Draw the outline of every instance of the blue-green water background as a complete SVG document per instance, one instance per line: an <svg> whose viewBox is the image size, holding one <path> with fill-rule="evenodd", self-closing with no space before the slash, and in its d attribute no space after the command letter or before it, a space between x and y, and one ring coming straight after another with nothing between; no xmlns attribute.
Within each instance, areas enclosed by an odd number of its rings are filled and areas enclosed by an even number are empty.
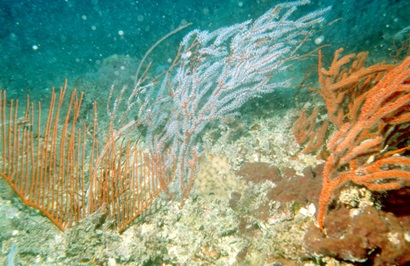
<svg viewBox="0 0 410 266"><path fill-rule="evenodd" d="M126 57L130 58L128 63L129 73L134 71L139 60L152 44L169 32L189 22L194 24L170 38L154 52L153 58L159 65L166 64L167 59L173 58L182 37L190 30L197 28L203 30L212 30L258 17L280 1L258 0L192 0L186 1L164 0L160 1L148 0L124 0L120 1L110 0L28 0L20 1L0 0L0 89L7 89L9 97L19 97L29 93L35 98L42 95L53 86L60 87L63 83L64 79L68 79L73 86L83 84L85 80L98 83L98 79L102 76L108 79L106 73L114 69L105 69L105 74L97 76L90 74L100 70L106 59L116 55L112 64L117 64ZM389 60L394 57L393 44L396 35L404 28L410 25L409 6L408 1L391 0L361 1L348 0L344 1L324 1L314 1L309 5L301 8L297 11L302 14L331 5L332 9L326 16L326 22L336 21L312 37L315 38L321 35L325 38L323 44L332 44L326 50L330 59L334 50L343 46L348 53L364 51L369 51L375 60ZM109 80L106 81L98 86L108 86ZM115 84L115 74L110 78Z"/></svg>

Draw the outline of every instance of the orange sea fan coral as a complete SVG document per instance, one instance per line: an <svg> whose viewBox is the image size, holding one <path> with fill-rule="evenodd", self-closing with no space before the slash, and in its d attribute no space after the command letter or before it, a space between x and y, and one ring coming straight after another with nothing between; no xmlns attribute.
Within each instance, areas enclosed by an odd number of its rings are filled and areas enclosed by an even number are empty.
<svg viewBox="0 0 410 266"><path fill-rule="evenodd" d="M67 89L67 82L58 95L53 90L47 116L44 124L41 105L36 106L27 98L25 108L19 107L18 101L7 101L6 92L0 90L0 177L6 181L26 205L36 208L49 218L55 225L63 231L100 210L121 233L133 220L151 205L153 201L173 180L175 169L169 169L164 166L164 156L141 150L126 137L120 142L116 138L121 130L115 133L111 125L106 134L106 144L97 138L97 130L102 135L105 130L99 131L97 125L97 108L94 104L94 123L88 126L80 121L79 117L83 94L78 95L74 89L70 98L64 97Z"/></svg>
<svg viewBox="0 0 410 266"><path fill-rule="evenodd" d="M325 163L323 174L323 185L319 201L318 222L320 229L324 230L324 220L325 214L337 188L349 181L366 187L371 190L388 190L400 188L402 179L410 179L410 172L408 168L410 164L410 159L404 155L404 151L410 149L407 143L410 126L410 56L397 66L378 64L367 68L363 67L366 54L350 55L337 59L342 50L338 50L329 70L322 69L321 56L319 52L319 78L321 89L315 91L321 94L326 101L330 121L337 125L338 130L329 141L327 145L330 154ZM349 70L341 68L354 58L355 58Z"/></svg>

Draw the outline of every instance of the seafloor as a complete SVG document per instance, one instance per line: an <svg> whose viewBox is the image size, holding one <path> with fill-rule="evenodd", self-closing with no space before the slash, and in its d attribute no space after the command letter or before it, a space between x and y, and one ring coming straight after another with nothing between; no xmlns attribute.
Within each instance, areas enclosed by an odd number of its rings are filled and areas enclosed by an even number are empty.
<svg viewBox="0 0 410 266"><path fill-rule="evenodd" d="M284 110L269 118L256 120L249 126L237 121L234 125L224 124L219 125L223 133L219 141L210 148L210 153L200 164L195 191L186 202L183 208L179 208L179 203L160 199L129 228L121 235L111 229L109 224L99 224L102 214L97 214L64 233L46 218L41 216L38 211L24 206L3 183L0 205L4 217L1 221L2 255L2 263L6 263L8 254L13 245L17 245L19 252L16 258L16 265L164 265L182 264L217 265L287 265L301 263L315 265L315 258L303 248L305 231L315 223L315 205L308 201L306 192L297 202L293 199L298 192L294 186L301 186L304 192L309 191L315 185L303 180L313 177L307 171L311 171L321 162L309 155L294 157L300 149L289 131L295 118L295 110ZM232 135L238 132L238 128L249 129L249 133L232 141ZM262 176L255 175L255 170L245 169L244 164L249 168L254 167ZM282 175L289 183L278 182ZM281 195L282 199L275 199L277 195ZM319 261L328 261L325 257Z"/></svg>
<svg viewBox="0 0 410 266"><path fill-rule="evenodd" d="M316 215L317 204L321 186L322 161L311 155L300 154L300 147L295 141L291 128L299 112L291 109L277 112L265 111L263 119L255 119L250 125L240 121L225 121L219 125L220 138L217 143L207 139L212 134L205 136L205 143L209 143L209 153L200 163L195 190L181 209L180 202L159 197L151 207L138 218L124 233L120 234L113 230L111 221L105 221L103 213L97 213L63 233L55 225L36 210L24 205L6 184L1 185L0 211L3 215L0 221L1 254L0 261L5 265L304 265L360 265L366 261L369 246L376 246L375 251L384 263L406 256L406 248L398 248L410 238L407 227L393 215L382 211L378 198L364 188L349 185L340 192L338 213L328 214L334 222L327 225L327 230L335 230L341 226L352 224L353 217L359 217L350 230L344 230L346 235L336 239L326 240L317 228ZM368 225L386 221L388 229L377 230ZM370 243L350 243L350 238L360 235ZM7 264L14 249L18 251L13 257L14 264Z"/></svg>

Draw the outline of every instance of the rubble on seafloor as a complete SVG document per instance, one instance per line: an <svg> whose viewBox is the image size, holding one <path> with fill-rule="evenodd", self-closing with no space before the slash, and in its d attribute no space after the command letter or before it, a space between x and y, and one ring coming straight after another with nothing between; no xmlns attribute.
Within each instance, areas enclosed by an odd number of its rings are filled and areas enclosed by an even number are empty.
<svg viewBox="0 0 410 266"><path fill-rule="evenodd" d="M197 177L196 189L181 208L179 202L161 197L122 234L118 234L103 213L97 213L63 233L37 211L23 205L10 191L5 184L1 184L0 212L5 215L0 221L0 263L5 264L11 260L16 265L175 265L180 264L217 265L357 265L366 261L381 265L390 263L399 265L410 261L410 227L409 216L402 213L397 217L384 208L384 202L388 195L374 195L365 189L348 184L341 189L326 217L325 223L326 235L318 229L316 223L316 213L321 184L322 162L309 155L295 156L299 148L289 132L293 118L293 111L287 114L255 122L251 129L241 126L249 133L231 140L232 133L227 126L216 143L210 144L209 153L201 162Z"/></svg>

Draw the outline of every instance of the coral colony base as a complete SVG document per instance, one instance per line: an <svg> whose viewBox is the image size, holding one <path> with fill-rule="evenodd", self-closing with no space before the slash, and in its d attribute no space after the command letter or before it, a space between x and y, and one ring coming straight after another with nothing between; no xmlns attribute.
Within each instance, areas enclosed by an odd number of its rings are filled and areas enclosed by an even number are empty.
<svg viewBox="0 0 410 266"><path fill-rule="evenodd" d="M175 265L180 264L243 265L358 265L363 262L376 265L402 265L410 263L410 214L407 207L410 202L409 142L410 106L410 56L394 64L367 64L368 53L342 55L343 49L336 50L331 61L323 55L323 49L303 51L314 33L325 26L324 16L330 9L326 8L297 16L308 0L278 4L259 18L209 32L193 30L183 38L175 59L170 61L170 67L156 75L147 59L157 46L185 26L174 31L160 40L141 58L133 88L112 86L107 99L93 102L92 96L72 90L65 84L59 92L52 92L49 106L25 100L8 100L6 90L0 93L0 173L2 177L0 210L4 217L0 221L1 263L9 265ZM294 88L294 69L307 65L300 62L318 53L317 79L307 73L297 91L306 98L296 99L303 109L272 106L271 95L281 98L281 92ZM404 41L397 49L397 58L409 49ZM121 61L125 58L113 55L105 63ZM110 73L105 64L100 71ZM100 114L105 106L108 114Z"/></svg>

